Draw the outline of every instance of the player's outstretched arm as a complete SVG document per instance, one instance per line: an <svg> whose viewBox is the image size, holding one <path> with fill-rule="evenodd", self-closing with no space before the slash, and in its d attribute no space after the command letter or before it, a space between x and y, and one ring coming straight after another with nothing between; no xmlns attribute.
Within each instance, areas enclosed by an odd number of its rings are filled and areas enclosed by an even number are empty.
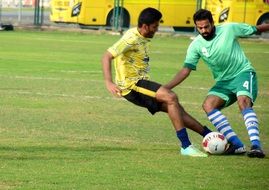
<svg viewBox="0 0 269 190"><path fill-rule="evenodd" d="M120 96L121 92L120 88L113 82L112 78L111 65L113 58L113 57L111 53L107 51L108 52L105 52L102 58L102 67L104 78L105 83L106 87L110 93L116 96Z"/></svg>
<svg viewBox="0 0 269 190"><path fill-rule="evenodd" d="M171 81L164 85L165 88L171 89L178 85L182 82L188 77L192 70L188 68L185 67L181 69L174 77Z"/></svg>
<svg viewBox="0 0 269 190"><path fill-rule="evenodd" d="M262 25L257 25L256 27L258 32L264 32L269 31L269 24L260 24Z"/></svg>

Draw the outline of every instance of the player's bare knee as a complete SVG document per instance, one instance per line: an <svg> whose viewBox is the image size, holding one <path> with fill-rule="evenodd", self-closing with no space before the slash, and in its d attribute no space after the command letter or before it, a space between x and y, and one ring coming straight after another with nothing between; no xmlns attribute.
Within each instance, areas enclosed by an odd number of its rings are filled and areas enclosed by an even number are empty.
<svg viewBox="0 0 269 190"><path fill-rule="evenodd" d="M177 95L173 92L172 91L168 93L167 100L168 104L171 104L178 103L178 99Z"/></svg>
<svg viewBox="0 0 269 190"><path fill-rule="evenodd" d="M237 101L239 108L241 111L247 108L252 106L252 103L250 98L246 96L241 96L237 98L239 99Z"/></svg>
<svg viewBox="0 0 269 190"><path fill-rule="evenodd" d="M205 101L202 106L203 110L207 113L211 112L214 108L213 108L211 103L207 101Z"/></svg>

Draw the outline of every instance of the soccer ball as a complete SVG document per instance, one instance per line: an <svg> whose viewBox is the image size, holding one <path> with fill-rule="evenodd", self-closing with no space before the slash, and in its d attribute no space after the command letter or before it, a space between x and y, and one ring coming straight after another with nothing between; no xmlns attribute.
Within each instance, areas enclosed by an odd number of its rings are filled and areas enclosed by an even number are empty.
<svg viewBox="0 0 269 190"><path fill-rule="evenodd" d="M227 147L227 140L224 135L218 132L211 132L208 134L203 138L202 145L205 151L211 154L223 154Z"/></svg>

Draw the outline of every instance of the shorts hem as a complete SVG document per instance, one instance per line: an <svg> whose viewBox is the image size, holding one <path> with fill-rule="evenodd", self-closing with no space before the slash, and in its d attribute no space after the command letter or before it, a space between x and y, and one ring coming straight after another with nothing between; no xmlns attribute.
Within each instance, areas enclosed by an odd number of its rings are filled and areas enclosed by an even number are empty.
<svg viewBox="0 0 269 190"><path fill-rule="evenodd" d="M228 101L229 99L226 95L218 92L212 91L210 93L209 91L207 95L212 95L217 96L225 101Z"/></svg>
<svg viewBox="0 0 269 190"><path fill-rule="evenodd" d="M247 96L253 100L253 96L248 92L244 91L240 91L238 92L237 92L236 96L238 97L239 96L243 96L241 95L246 96Z"/></svg>

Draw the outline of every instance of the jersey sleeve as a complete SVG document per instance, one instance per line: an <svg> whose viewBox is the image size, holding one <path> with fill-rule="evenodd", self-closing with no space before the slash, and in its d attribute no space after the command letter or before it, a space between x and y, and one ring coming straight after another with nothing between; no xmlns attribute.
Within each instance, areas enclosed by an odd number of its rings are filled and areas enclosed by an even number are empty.
<svg viewBox="0 0 269 190"><path fill-rule="evenodd" d="M249 25L244 23L231 23L230 27L233 29L235 36L240 37L246 37L256 33L257 32L257 28L254 26Z"/></svg>
<svg viewBox="0 0 269 190"><path fill-rule="evenodd" d="M114 58L127 51L132 48L132 47L134 44L134 40L129 38L129 39L124 36L122 38L106 50L109 52L113 55Z"/></svg>
<svg viewBox="0 0 269 190"><path fill-rule="evenodd" d="M200 58L200 56L198 52L194 41L193 41L188 48L186 56L184 62L184 66L182 67L188 68L192 70L196 70L196 67Z"/></svg>

